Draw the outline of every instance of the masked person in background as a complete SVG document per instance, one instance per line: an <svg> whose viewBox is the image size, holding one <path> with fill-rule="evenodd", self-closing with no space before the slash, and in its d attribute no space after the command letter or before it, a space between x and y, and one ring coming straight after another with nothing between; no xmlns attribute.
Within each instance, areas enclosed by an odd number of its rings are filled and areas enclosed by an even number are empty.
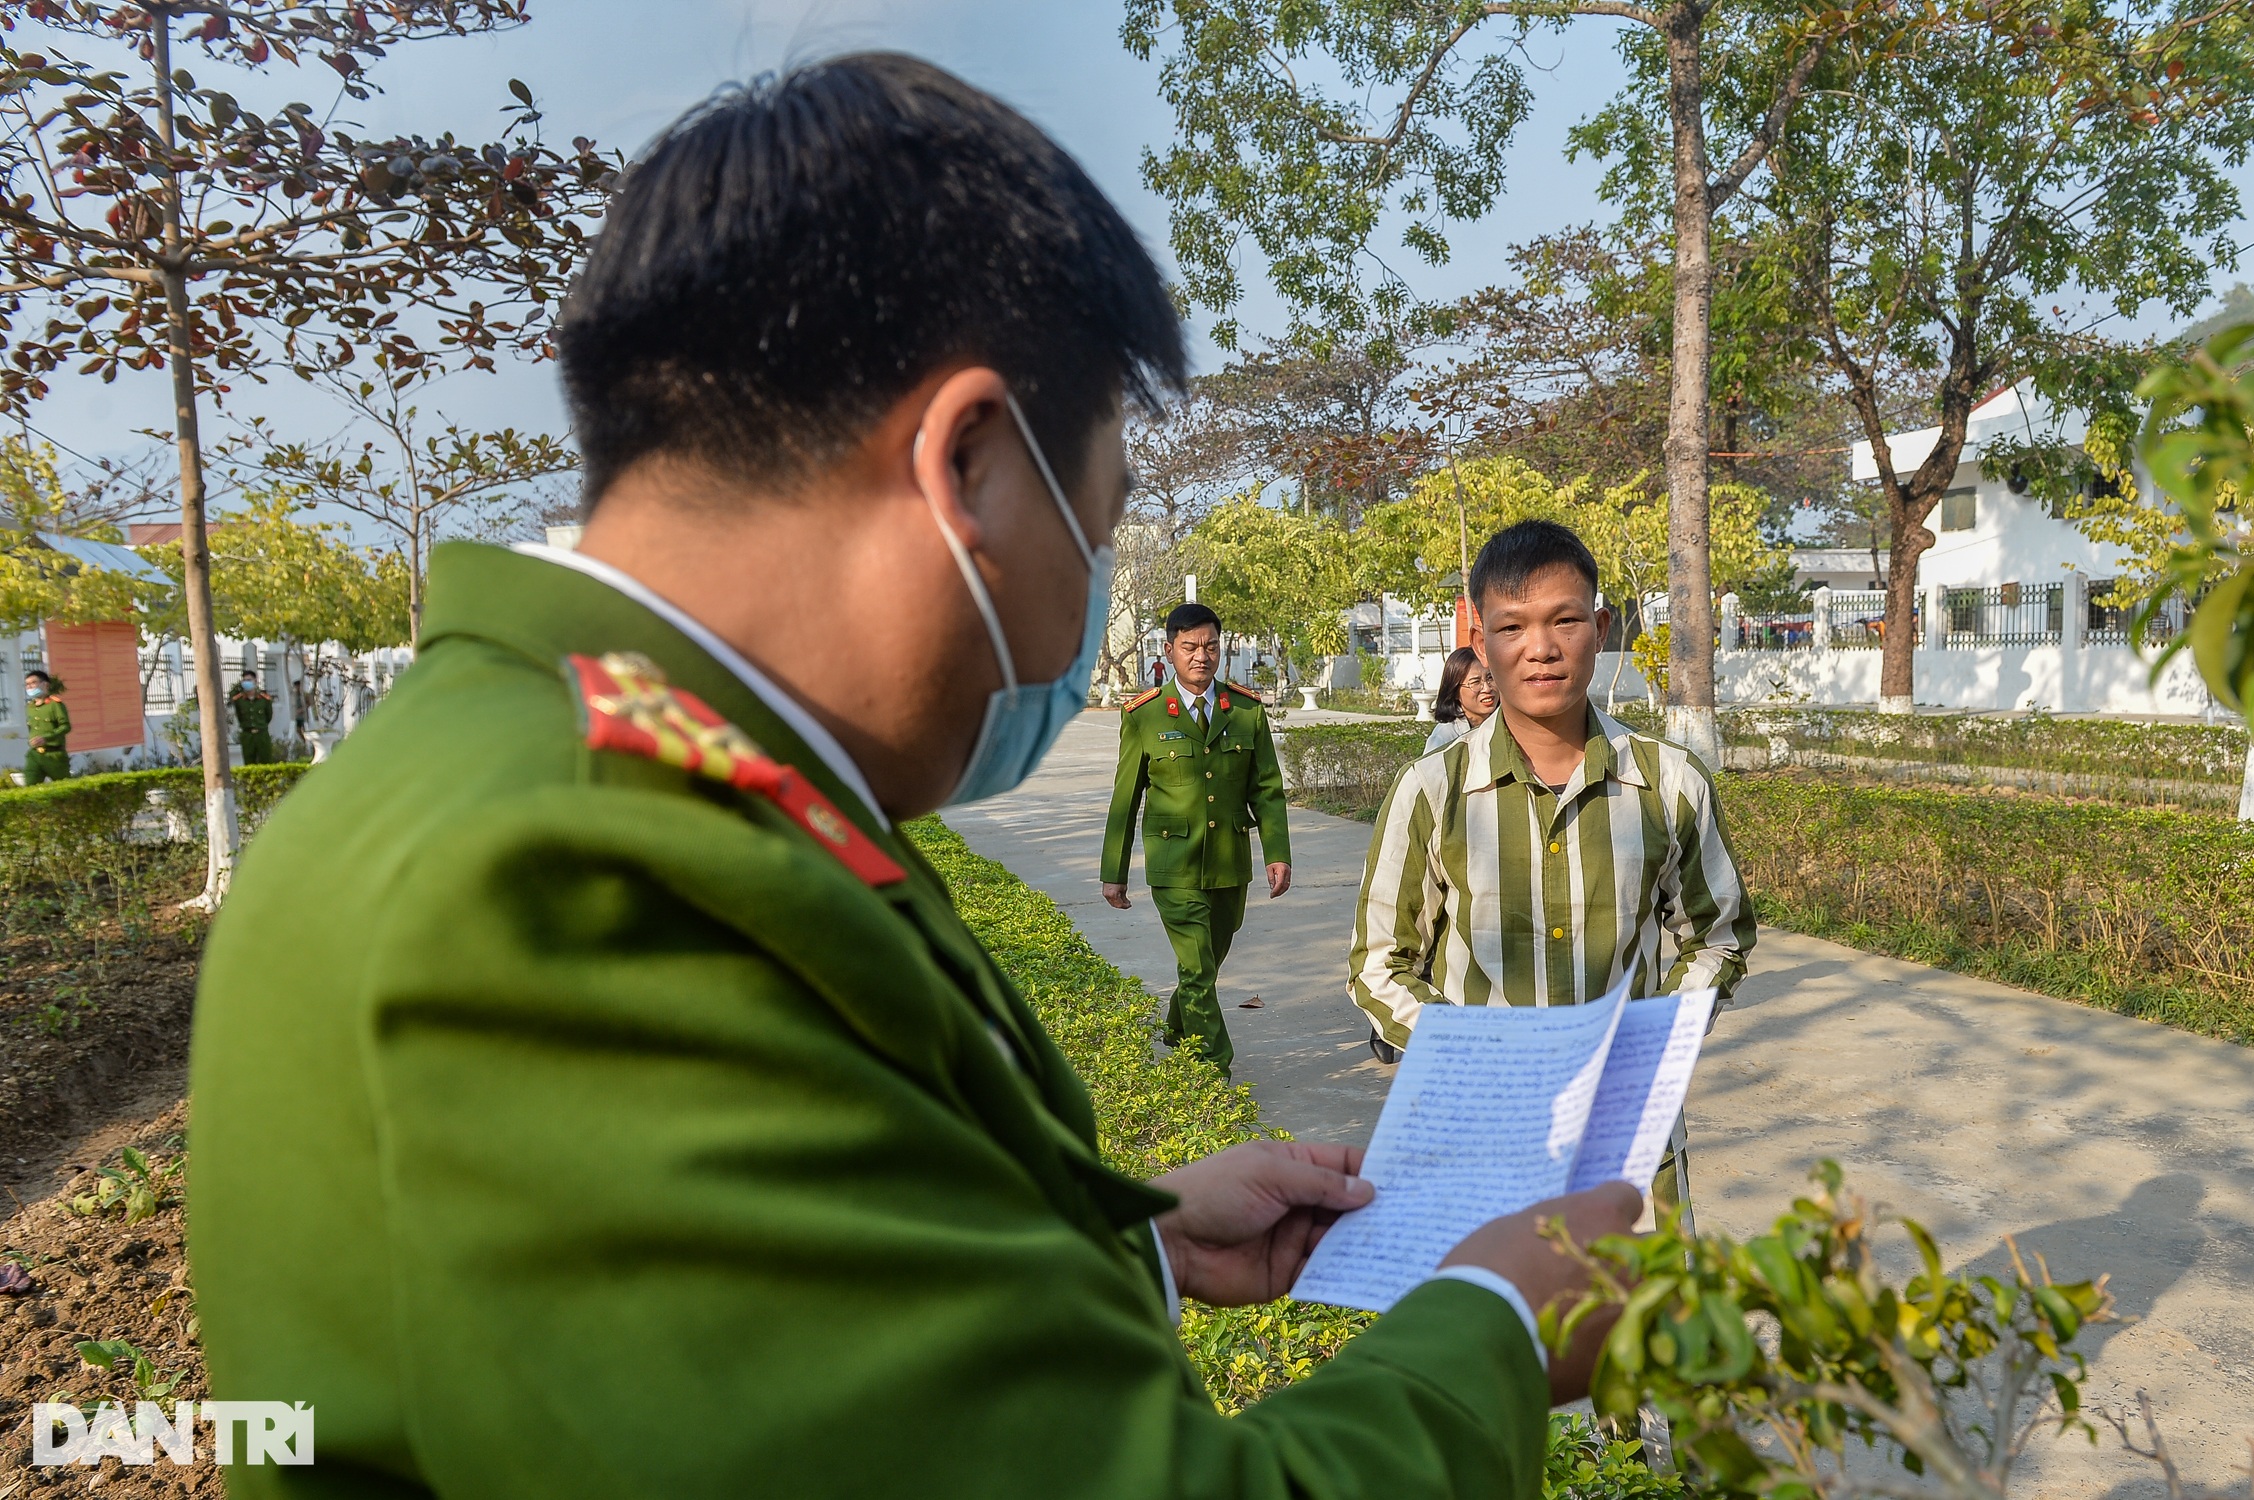
<svg viewBox="0 0 2254 1500"><path fill-rule="evenodd" d="M60 688L46 672L34 669L25 673L27 750L23 770L24 785L33 786L70 777L68 740L72 727L69 711L62 698Z"/></svg>
<svg viewBox="0 0 2254 1500"><path fill-rule="evenodd" d="M318 1464L233 1468L234 1496L813 1497L1538 1496L1548 1405L1583 1389L1602 1319L1545 1369L1530 1314L1580 1281L1525 1214L1488 1224L1326 1368L1233 1420L1217 1414L1175 1335L1176 1294L1231 1305L1282 1295L1328 1221L1371 1198L1355 1150L1262 1141L1141 1183L1101 1162L1089 1097L1031 1009L964 925L900 821L1017 785L1083 704L1107 612L1110 542L1127 494L1122 408L1184 378L1182 337L1162 277L1125 223L1063 151L996 100L915 59L867 54L807 67L716 98L672 126L626 175L556 334L587 486L581 551L447 544L434 555L421 653L386 701L263 825L210 937L196 1016L191 1253L215 1397L307 1401L319 1412ZM1632 1224L1638 1195L1621 1185L1549 1204L1583 1239Z"/></svg>
<svg viewBox="0 0 2254 1500"><path fill-rule="evenodd" d="M265 764L275 760L271 737L274 699L260 687L254 674L246 670L229 695L229 703L237 722L243 764Z"/></svg>

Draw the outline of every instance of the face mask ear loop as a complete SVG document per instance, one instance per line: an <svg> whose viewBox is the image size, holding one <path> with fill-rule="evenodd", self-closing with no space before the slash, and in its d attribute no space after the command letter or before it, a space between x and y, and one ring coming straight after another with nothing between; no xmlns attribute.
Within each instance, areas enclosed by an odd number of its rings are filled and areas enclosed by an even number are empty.
<svg viewBox="0 0 2254 1500"><path fill-rule="evenodd" d="M1014 395L1006 393L1005 400L1026 445L1088 568L1093 572L1095 565L1095 553L1052 470L1046 457Z"/></svg>
<svg viewBox="0 0 2254 1500"><path fill-rule="evenodd" d="M989 594L967 550L947 522L920 477L920 457L923 445L923 432L919 429L913 441L912 460L918 468L917 485L983 619L1003 678L1004 691L1015 692L1019 685L1014 669L1014 662Z"/></svg>

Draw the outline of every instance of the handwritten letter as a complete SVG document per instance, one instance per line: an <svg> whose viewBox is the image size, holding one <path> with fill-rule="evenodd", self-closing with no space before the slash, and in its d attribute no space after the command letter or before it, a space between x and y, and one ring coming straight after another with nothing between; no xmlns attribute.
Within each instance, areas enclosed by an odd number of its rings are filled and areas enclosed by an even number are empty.
<svg viewBox="0 0 2254 1500"><path fill-rule="evenodd" d="M1374 1202L1337 1223L1319 1244L1292 1291L1298 1299L1382 1311L1432 1273L1444 1255L1477 1225L1567 1191L1622 1004L1618 993L1585 1006L1557 1008L1426 1006L1379 1119L1364 1165L1364 1174L1379 1190Z"/></svg>
<svg viewBox="0 0 2254 1500"><path fill-rule="evenodd" d="M1641 1190L1648 1189L1682 1106L1718 992L1710 988L1626 1003L1590 1109L1586 1132L1568 1190L1576 1191L1614 1180L1625 1180Z"/></svg>

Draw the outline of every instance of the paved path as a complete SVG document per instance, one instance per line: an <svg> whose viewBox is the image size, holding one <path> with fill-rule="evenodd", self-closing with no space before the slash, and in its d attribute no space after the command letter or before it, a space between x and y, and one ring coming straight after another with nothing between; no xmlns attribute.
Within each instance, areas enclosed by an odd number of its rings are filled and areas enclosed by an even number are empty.
<svg viewBox="0 0 2254 1500"><path fill-rule="evenodd" d="M1705 1227L1750 1234L1787 1206L1818 1157L1836 1156L1869 1197L1932 1228L1954 1264L1996 1265L2007 1233L2069 1280L2108 1271L2126 1323L2091 1335L2093 1403L2116 1406L2148 1388L2188 1479L2245 1493L2246 1438L2254 1435L2254 1052L1933 969L1765 928L1748 977L1709 1042L1689 1106L1696 1189ZM1306 1138L1365 1141L1392 1073L1367 1053L1365 1025L1343 996L1345 938L1368 834L1363 825L1294 808L1295 889L1276 903L1254 899L1222 981L1240 1081L1251 1084L1268 1120ZM1092 713L1074 722L1038 777L1017 793L947 815L968 841L1062 903L1098 951L1163 995L1174 981L1171 955L1137 872L1134 910L1119 913L1101 902L1096 867L1116 750L1116 720ZM2016 1495L2124 1499L2164 1494L2150 1467L2121 1455L2109 1433L2097 1446L2038 1438ZM1234 1008L1257 992L1263 1009Z"/></svg>

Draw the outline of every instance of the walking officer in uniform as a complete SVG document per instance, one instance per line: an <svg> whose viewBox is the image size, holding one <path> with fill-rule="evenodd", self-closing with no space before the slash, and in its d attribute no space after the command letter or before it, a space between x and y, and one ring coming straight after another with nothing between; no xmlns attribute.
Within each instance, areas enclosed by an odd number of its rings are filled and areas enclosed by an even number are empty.
<svg viewBox="0 0 2254 1500"><path fill-rule="evenodd" d="M307 1403L318 1416L318 1461L231 1468L232 1498L1095 1500L1540 1496L1548 1405L1584 1392L1604 1319L1545 1361L1532 1312L1586 1284L1535 1223L1555 1213L1583 1240L1632 1226L1641 1199L1619 1184L1488 1223L1323 1368L1235 1418L1218 1414L1179 1341L1176 1295L1233 1306L1282 1296L1327 1224L1373 1197L1353 1147L1253 1141L1142 1182L1102 1159L1090 1097L1031 1005L971 932L903 822L1018 786L1085 703L1107 616L1112 539L1128 494L1122 411L1184 381L1182 333L1163 278L1130 228L1065 152L999 101L914 58L874 53L808 65L717 96L669 128L624 175L554 331L585 485L579 549L447 543L433 552L421 651L384 702L261 826L205 946L190 1066L197 1135L189 1246L214 1398Z"/></svg>
<svg viewBox="0 0 2254 1500"><path fill-rule="evenodd" d="M1126 885L1139 805L1148 802L1142 813L1145 863L1152 896L1177 959L1178 975L1162 1035L1168 1046L1195 1045L1227 1075L1234 1055L1218 996L1218 973L1243 918L1251 872L1250 833L1257 826L1270 899L1283 895L1291 881L1287 811L1278 759L1263 704L1249 688L1219 680L1220 621L1209 607L1192 601L1175 608L1166 619L1167 654L1174 671L1173 683L1152 689L1127 704L1121 716L1121 750L1100 865L1104 898L1117 909L1130 908Z"/></svg>
<svg viewBox="0 0 2254 1500"><path fill-rule="evenodd" d="M260 687L254 674L246 670L237 685L230 691L228 700L236 718L243 764L271 764L275 759L270 732L274 709L274 699Z"/></svg>
<svg viewBox="0 0 2254 1500"><path fill-rule="evenodd" d="M67 779L70 774L68 739L72 726L68 708L61 696L61 687L44 671L33 669L25 673L27 749L23 770L25 786L35 786L48 781Z"/></svg>

